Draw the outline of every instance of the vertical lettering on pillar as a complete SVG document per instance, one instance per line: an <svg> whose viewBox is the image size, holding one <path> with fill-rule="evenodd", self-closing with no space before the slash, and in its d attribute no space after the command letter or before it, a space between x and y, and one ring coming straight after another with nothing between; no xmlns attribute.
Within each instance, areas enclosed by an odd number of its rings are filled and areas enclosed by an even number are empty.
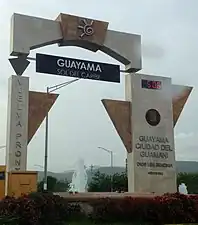
<svg viewBox="0 0 198 225"><path fill-rule="evenodd" d="M23 138L24 138L22 133L23 125L22 117L24 108L24 100L22 84L19 78L17 76L17 90L16 101L17 105L16 110L16 137L15 144L14 161L14 166L16 167L13 169L19 171L21 168L21 157L22 153L21 151L22 147L22 143L21 142Z"/></svg>
<svg viewBox="0 0 198 225"><path fill-rule="evenodd" d="M26 170L27 152L27 147L28 125L28 103L29 95L28 97L29 91L29 78L25 77L17 76L12 76L10 79L11 84L10 88L9 93L10 98L8 104L9 104L8 121L8 126L7 149L8 149L6 158L8 158L7 165L7 171L17 171Z"/></svg>

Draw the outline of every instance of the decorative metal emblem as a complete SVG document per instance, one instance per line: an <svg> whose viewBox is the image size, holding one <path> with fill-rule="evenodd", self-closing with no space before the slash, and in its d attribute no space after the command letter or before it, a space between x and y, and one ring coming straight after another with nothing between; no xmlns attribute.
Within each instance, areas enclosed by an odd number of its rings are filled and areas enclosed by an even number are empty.
<svg viewBox="0 0 198 225"><path fill-rule="evenodd" d="M78 27L78 29L82 30L82 35L81 33L80 38L83 38L85 36L92 36L94 34L94 30L92 26L93 26L94 20L91 20L90 23L87 19L83 19L79 22L81 23Z"/></svg>
<svg viewBox="0 0 198 225"><path fill-rule="evenodd" d="M161 119L161 117L159 113L156 109L149 109L146 113L145 117L148 124L152 126L156 126L160 123Z"/></svg>

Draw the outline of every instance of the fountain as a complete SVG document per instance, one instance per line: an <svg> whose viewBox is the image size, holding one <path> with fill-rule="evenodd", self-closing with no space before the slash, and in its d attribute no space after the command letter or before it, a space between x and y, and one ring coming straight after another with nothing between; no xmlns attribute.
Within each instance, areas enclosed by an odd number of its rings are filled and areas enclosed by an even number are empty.
<svg viewBox="0 0 198 225"><path fill-rule="evenodd" d="M185 183L181 183L178 188L179 189L179 193L187 195L188 193L187 187Z"/></svg>
<svg viewBox="0 0 198 225"><path fill-rule="evenodd" d="M76 168L74 172L72 177L72 181L69 185L69 192L86 192L87 190L87 183L88 179L85 164L84 166L84 161L83 159L79 159L77 163Z"/></svg>

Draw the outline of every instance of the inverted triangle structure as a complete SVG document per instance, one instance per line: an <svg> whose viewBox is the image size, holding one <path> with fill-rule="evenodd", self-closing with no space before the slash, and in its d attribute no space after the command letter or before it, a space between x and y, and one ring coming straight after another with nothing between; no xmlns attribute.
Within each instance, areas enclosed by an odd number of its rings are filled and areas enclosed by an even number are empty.
<svg viewBox="0 0 198 225"><path fill-rule="evenodd" d="M31 141L32 137L33 137L48 113L59 95L57 94L47 93L39 92L29 91L29 106L28 125L28 143Z"/></svg>
<svg viewBox="0 0 198 225"><path fill-rule="evenodd" d="M111 120L126 148L127 152L132 152L132 145L131 140L132 142L131 131L132 127L131 118L131 109L132 105L130 102L126 101L111 100L107 99L103 99L102 102ZM175 126L183 109L188 98L192 90L192 87L177 85L172 85L173 89L172 95L173 113L173 122L174 126Z"/></svg>
<svg viewBox="0 0 198 225"><path fill-rule="evenodd" d="M126 148L128 152L131 152L132 150L131 137L131 103L126 101L121 101L104 99L103 98L102 102L117 131Z"/></svg>
<svg viewBox="0 0 198 225"><path fill-rule="evenodd" d="M188 86L175 85L171 85L173 86L172 91L173 113L173 120L174 126L175 126L187 101L190 94L193 88Z"/></svg>
<svg viewBox="0 0 198 225"><path fill-rule="evenodd" d="M13 58L9 59L10 62L16 74L16 75L20 75L21 76L24 72L30 63L31 62L27 60L27 59L23 57L19 57L17 58Z"/></svg>

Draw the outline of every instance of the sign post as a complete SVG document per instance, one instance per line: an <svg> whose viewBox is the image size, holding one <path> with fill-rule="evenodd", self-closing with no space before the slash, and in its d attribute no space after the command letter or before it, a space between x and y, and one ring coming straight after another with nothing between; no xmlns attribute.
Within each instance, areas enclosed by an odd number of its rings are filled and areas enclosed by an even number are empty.
<svg viewBox="0 0 198 225"><path fill-rule="evenodd" d="M62 13L54 20L39 18L15 13L12 17L11 28L11 50L10 55L19 57L16 59L11 59L10 61L17 75L22 75L29 64L27 57L30 54L31 50L56 43L60 46L75 46L83 48L93 52L101 51L110 56L124 65L127 73L134 73L126 76L126 99L130 104L121 103L122 111L118 110L112 110L112 115L115 115L120 134L123 133L122 137L128 152L127 160L128 184L130 192L150 192L163 193L176 191L175 151L174 149L173 118L179 119L179 114L173 115L172 102L171 79L162 77L148 76L141 74L135 75L135 73L142 69L141 48L141 36L124 32L113 31L108 29L108 22L95 20ZM120 69L118 65L109 64L55 56L40 54L36 54L36 72L55 75L102 81L120 83ZM21 96L28 96L28 81L22 80L27 78L18 77L13 79L11 101L9 98L8 113L8 135L7 148L12 156L17 157L21 156L21 161L25 155L18 154L18 137L23 145L21 152L25 152L27 145L25 138L27 126L27 98L25 97L25 108L21 111L24 125L23 129L16 128L17 121L19 120L16 107L17 102L16 97L18 93L16 90L19 85L19 82L24 83L24 89ZM8 164L11 169L20 169L25 168L25 164L16 165L16 158L11 158Z"/></svg>

